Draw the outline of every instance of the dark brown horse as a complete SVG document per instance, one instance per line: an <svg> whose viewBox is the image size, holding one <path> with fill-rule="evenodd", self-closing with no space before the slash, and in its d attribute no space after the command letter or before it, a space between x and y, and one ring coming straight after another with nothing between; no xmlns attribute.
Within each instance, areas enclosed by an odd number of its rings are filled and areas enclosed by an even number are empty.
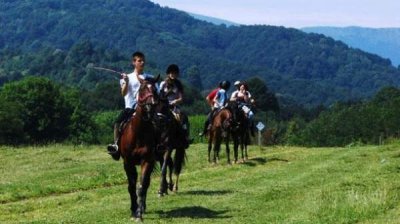
<svg viewBox="0 0 400 224"><path fill-rule="evenodd" d="M155 87L156 79L142 80L138 93L138 103L135 114L126 125L123 131L120 141L121 156L123 157L124 167L128 181L128 191L130 195L131 203L131 215L138 220L141 220L146 208L146 201L147 191L150 184L150 177L154 167L155 161L155 141L156 137L153 122L155 111L154 113L154 108L157 103L157 92ZM139 187L136 192L136 189L138 174L136 168L136 165L141 165L141 171Z"/></svg>
<svg viewBox="0 0 400 224"><path fill-rule="evenodd" d="M213 149L214 154L213 157L213 163L217 163L219 159L220 146L223 140L225 141L227 160L228 164L230 164L230 156L229 141L231 130L232 114L228 108L224 108L216 112L216 113L213 117L211 124L211 128L209 132L208 149L208 161L211 162L211 150Z"/></svg>
<svg viewBox="0 0 400 224"><path fill-rule="evenodd" d="M234 145L234 163L238 163L238 151L239 145L241 150L241 157L244 162L247 158L248 160L247 149L247 145L248 145L250 141L249 128L249 121L245 114L245 113L237 102L229 102L229 108L232 113L233 117L232 127L231 129L232 137Z"/></svg>
<svg viewBox="0 0 400 224"><path fill-rule="evenodd" d="M160 163L161 171L161 180L158 194L161 196L168 194L168 189L175 192L178 190L178 183L180 174L184 163L185 155L185 151L189 144L186 142L189 128L189 123L186 114L180 113L179 121L170 109L166 99L160 99L159 103L156 110L158 119L157 132L158 132L157 159ZM169 169L169 181L167 181L167 169ZM173 181L172 174L175 173L175 182ZM173 150L174 152L175 150L174 159L172 159Z"/></svg>

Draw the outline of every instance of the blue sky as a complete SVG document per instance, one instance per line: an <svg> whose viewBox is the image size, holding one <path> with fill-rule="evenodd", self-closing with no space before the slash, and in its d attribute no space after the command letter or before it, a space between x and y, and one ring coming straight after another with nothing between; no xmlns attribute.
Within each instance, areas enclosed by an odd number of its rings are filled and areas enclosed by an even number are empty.
<svg viewBox="0 0 400 224"><path fill-rule="evenodd" d="M260 24L281 26L299 28L310 26L336 26L340 27L351 26L357 26L379 28L396 27L400 28L400 0L150 0L160 5L202 15L219 18L246 25Z"/></svg>

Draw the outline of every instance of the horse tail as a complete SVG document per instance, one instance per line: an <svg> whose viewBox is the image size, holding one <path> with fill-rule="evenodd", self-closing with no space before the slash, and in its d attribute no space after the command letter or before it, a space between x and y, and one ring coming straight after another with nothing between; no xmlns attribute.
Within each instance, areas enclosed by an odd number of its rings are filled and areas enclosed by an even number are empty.
<svg viewBox="0 0 400 224"><path fill-rule="evenodd" d="M183 148L177 148L175 151L174 160L174 164L173 162L174 167L174 171L175 175L179 175L180 174L185 163L186 154L186 150Z"/></svg>

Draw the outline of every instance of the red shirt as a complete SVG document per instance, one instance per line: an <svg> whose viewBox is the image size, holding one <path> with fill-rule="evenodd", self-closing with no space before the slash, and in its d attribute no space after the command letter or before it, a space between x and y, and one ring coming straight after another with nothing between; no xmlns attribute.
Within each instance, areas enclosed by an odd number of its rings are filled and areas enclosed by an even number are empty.
<svg viewBox="0 0 400 224"><path fill-rule="evenodd" d="M220 88L217 88L213 90L207 95L208 102L211 106L213 104L213 100L215 97Z"/></svg>

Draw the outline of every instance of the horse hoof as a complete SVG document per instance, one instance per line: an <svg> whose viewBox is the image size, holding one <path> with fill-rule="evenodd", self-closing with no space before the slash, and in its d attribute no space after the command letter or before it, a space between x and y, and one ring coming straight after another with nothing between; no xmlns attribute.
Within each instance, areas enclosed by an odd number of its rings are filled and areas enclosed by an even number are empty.
<svg viewBox="0 0 400 224"><path fill-rule="evenodd" d="M141 212L136 212L136 213L132 218L133 220L134 218L136 222L142 222L143 221L142 214Z"/></svg>
<svg viewBox="0 0 400 224"><path fill-rule="evenodd" d="M143 218L141 217L132 216L130 220L133 221L142 223L140 222L143 222Z"/></svg>
<svg viewBox="0 0 400 224"><path fill-rule="evenodd" d="M177 193L178 191L178 187L176 186L173 187L173 192Z"/></svg>
<svg viewBox="0 0 400 224"><path fill-rule="evenodd" d="M168 184L168 187L170 191L173 191L174 189L174 184L170 183L172 184Z"/></svg>

